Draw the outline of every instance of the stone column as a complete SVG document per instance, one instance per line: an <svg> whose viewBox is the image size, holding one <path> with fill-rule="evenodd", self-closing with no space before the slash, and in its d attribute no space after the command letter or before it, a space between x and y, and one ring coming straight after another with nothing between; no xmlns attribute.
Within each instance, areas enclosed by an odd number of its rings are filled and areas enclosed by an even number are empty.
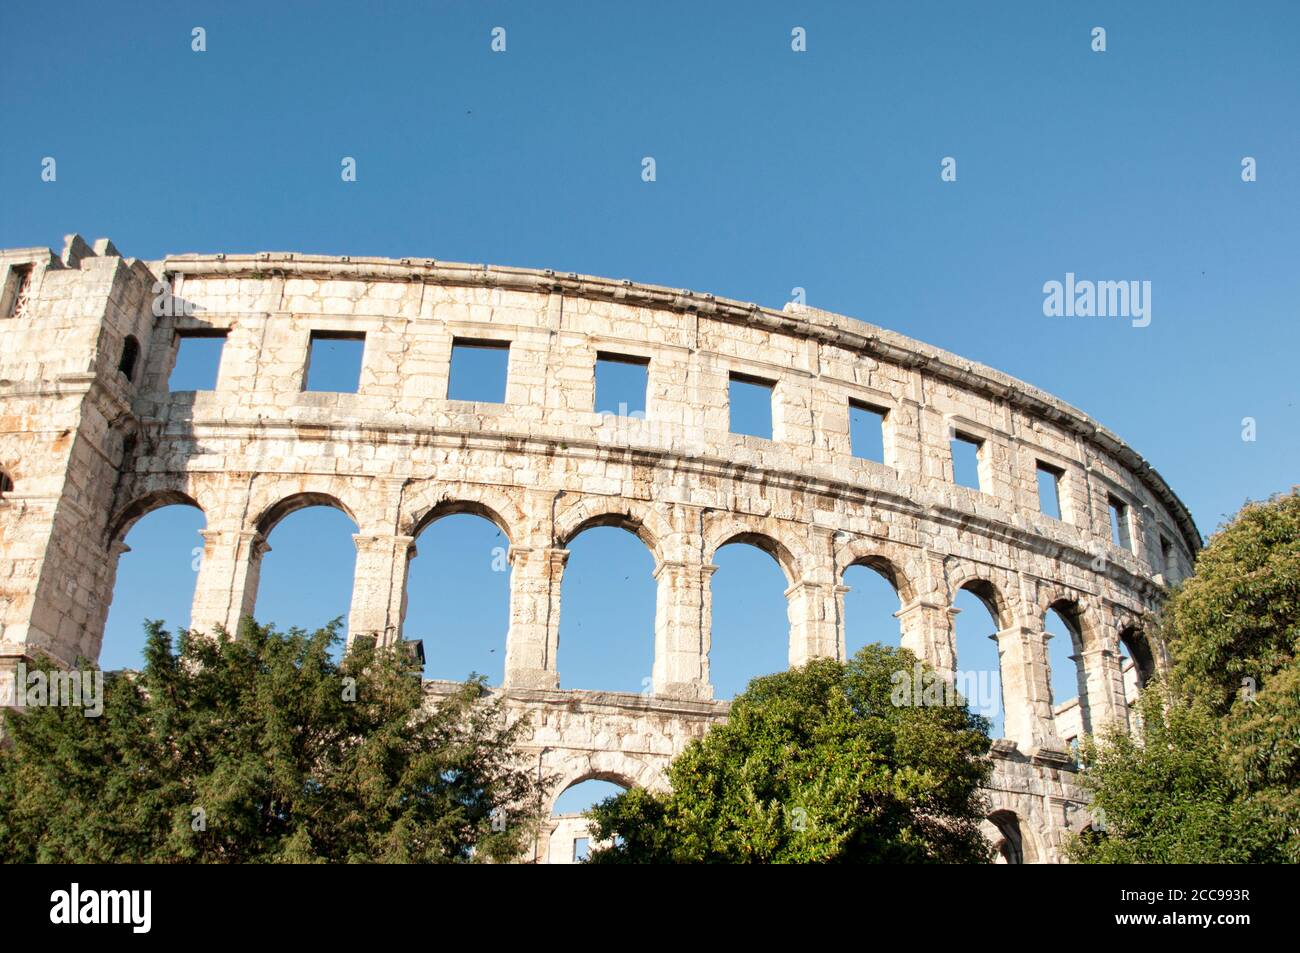
<svg viewBox="0 0 1300 953"><path fill-rule="evenodd" d="M710 579L717 566L688 561L664 561L654 570L657 583L653 683L654 694L661 696L696 700L712 700L713 692L709 679L709 662L711 607Z"/></svg>
<svg viewBox="0 0 1300 953"><path fill-rule="evenodd" d="M359 636L374 638L377 645L391 645L399 641L406 607L406 580L410 559L415 556L414 536L377 534L353 534L357 552L347 636L348 646Z"/></svg>
<svg viewBox="0 0 1300 953"><path fill-rule="evenodd" d="M848 660L845 612L845 597L851 591L851 587L841 583L834 586L832 591L834 600L837 650L836 658L843 662Z"/></svg>
<svg viewBox="0 0 1300 953"><path fill-rule="evenodd" d="M511 566L510 623L506 651L504 684L508 687L555 689L559 687L559 675L556 665L559 637L561 586L563 571L569 552L562 548L541 547L531 548L510 546L509 555Z"/></svg>
<svg viewBox="0 0 1300 953"><path fill-rule="evenodd" d="M1127 721L1127 706L1122 691L1122 682L1119 676L1119 664L1118 655L1102 644L1083 652L1082 661L1083 682L1081 700L1086 696L1087 704L1086 711L1089 724L1085 724L1085 730L1093 734L1110 725L1125 725Z"/></svg>
<svg viewBox="0 0 1300 953"><path fill-rule="evenodd" d="M191 616L191 628L209 635L219 626L234 636L238 633L241 620L253 614L257 594L261 561L270 548L262 532L251 529L206 529L199 532L204 540Z"/></svg>
<svg viewBox="0 0 1300 953"><path fill-rule="evenodd" d="M1062 749L1053 721L1043 628L1029 625L1016 625L998 631L995 637L999 651L1006 738L1015 741L1022 753L1031 754L1043 747Z"/></svg>
<svg viewBox="0 0 1300 953"><path fill-rule="evenodd" d="M813 658L838 658L841 639L835 602L839 598L833 584L801 579L786 590L790 628L789 661L791 667L801 666Z"/></svg>
<svg viewBox="0 0 1300 953"><path fill-rule="evenodd" d="M956 659L952 621L954 610L947 605L931 599L916 598L894 614L900 619L901 645L930 665L947 680L952 681Z"/></svg>

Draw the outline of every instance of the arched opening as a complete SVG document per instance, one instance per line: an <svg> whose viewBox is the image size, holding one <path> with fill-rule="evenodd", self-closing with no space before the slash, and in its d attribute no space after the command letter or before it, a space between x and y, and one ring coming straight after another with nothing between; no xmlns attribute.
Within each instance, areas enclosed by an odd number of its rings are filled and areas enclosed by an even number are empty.
<svg viewBox="0 0 1300 953"><path fill-rule="evenodd" d="M987 833L996 853L994 864L1026 864L1026 844L1017 815L1011 810L998 810L989 815L988 822L993 831Z"/></svg>
<svg viewBox="0 0 1300 953"><path fill-rule="evenodd" d="M1139 679L1138 671L1131 652L1122 637L1118 644L1118 660L1123 694L1127 706L1131 707L1136 699Z"/></svg>
<svg viewBox="0 0 1300 953"><path fill-rule="evenodd" d="M547 862L554 864L571 864L585 861L593 846L589 831L589 824L583 814L597 804L630 789L631 784L616 778L602 776L583 779L568 786L557 798L552 809Z"/></svg>
<svg viewBox="0 0 1300 953"><path fill-rule="evenodd" d="M7 472L0 470L0 499L14 490L14 485L13 481Z"/></svg>
<svg viewBox="0 0 1300 953"><path fill-rule="evenodd" d="M1083 662L1083 632L1081 612L1076 604L1068 600L1057 600L1045 613L1043 627L1047 643L1047 654L1051 703L1058 736L1069 746L1092 732L1088 708L1086 674Z"/></svg>
<svg viewBox="0 0 1300 953"><path fill-rule="evenodd" d="M416 556L409 563L406 587L407 608L403 624L403 638L424 641L424 678L463 681L473 673L485 675L493 686L503 682L506 636L509 626L510 575L509 538L493 520L476 511L442 513L424 524L416 539Z"/></svg>
<svg viewBox="0 0 1300 953"><path fill-rule="evenodd" d="M651 689L654 654L656 597L655 558L630 525L596 524L580 529L567 543L568 556L562 578L559 644L556 661L561 687L626 692L647 692Z"/></svg>
<svg viewBox="0 0 1300 953"><path fill-rule="evenodd" d="M274 624L281 632L296 627L312 632L339 617L345 627L351 603L356 557L356 524L336 499L320 494L304 494L277 503L259 523L270 547L262 558L254 615L261 624ZM336 660L343 655L342 639L330 653Z"/></svg>
<svg viewBox="0 0 1300 953"><path fill-rule="evenodd" d="M901 645L901 627L897 614L901 608L902 602L894 573L888 563L863 559L849 566L843 574L843 585L849 590L843 595L845 651L847 658L851 658L867 644L874 643L896 648Z"/></svg>
<svg viewBox="0 0 1300 953"><path fill-rule="evenodd" d="M1144 633L1133 625L1124 629L1119 636L1120 655L1131 663L1125 675L1125 692L1127 697L1137 692L1129 693L1131 679L1135 690L1139 690L1145 687L1150 680L1156 673L1154 654Z"/></svg>
<svg viewBox="0 0 1300 953"><path fill-rule="evenodd" d="M566 787L556 799L551 812L552 817L582 814L600 802L629 790L632 785L602 777L593 777L576 782Z"/></svg>
<svg viewBox="0 0 1300 953"><path fill-rule="evenodd" d="M1005 715L1002 692L1001 662L997 633L1002 629L1000 600L992 584L982 580L971 580L958 589L953 601L953 608L958 610L953 621L956 656L955 686L973 712L989 719L991 738L1002 738L1005 733Z"/></svg>
<svg viewBox="0 0 1300 953"><path fill-rule="evenodd" d="M143 668L144 621L161 619L171 634L189 626L196 581L203 549L202 531L207 524L203 512L191 501L181 501L170 497L159 506L159 499L140 504L138 514L134 511L119 525L126 528L125 542L128 548L119 559L99 656L100 668L107 670Z"/></svg>
<svg viewBox="0 0 1300 953"><path fill-rule="evenodd" d="M127 335L124 340L118 368L119 372L123 374L128 381L133 381L139 356L140 348L138 340L132 335Z"/></svg>
<svg viewBox="0 0 1300 953"><path fill-rule="evenodd" d="M789 607L785 593L789 582L770 543L754 536L735 537L716 551L712 562L718 567L711 577L711 604L710 675L716 699L730 699L743 692L752 678L789 669L790 637Z"/></svg>

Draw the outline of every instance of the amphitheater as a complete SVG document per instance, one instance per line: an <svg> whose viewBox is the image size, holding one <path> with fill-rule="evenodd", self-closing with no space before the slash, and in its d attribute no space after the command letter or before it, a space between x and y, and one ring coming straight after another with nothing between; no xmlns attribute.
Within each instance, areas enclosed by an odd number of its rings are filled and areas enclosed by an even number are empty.
<svg viewBox="0 0 1300 953"><path fill-rule="evenodd" d="M860 321L791 303L779 311L698 292L550 271L440 262L280 254L176 256L155 262L125 258L104 238L92 246L73 234L58 255L43 247L0 251L0 666L44 655L66 663L97 656L125 535L138 518L165 504L195 505L205 516L192 626L233 628L253 608L267 536L282 517L308 505L337 506L359 527L348 636L401 640L408 564L422 529L447 514L470 512L490 518L509 539L510 599L503 693L512 712L532 716L527 754L561 791L588 778L659 788L669 759L728 712L710 686L711 558L727 542L750 542L773 556L788 579L789 663L844 655L844 570L866 564L896 589L901 642L945 673L956 672L952 601L963 588L978 596L995 620L1007 736L994 741L987 830L1004 862L1059 862L1062 837L1089 822L1068 744L1082 733L1127 719L1132 686L1167 664L1149 624L1167 585L1189 572L1201 540L1188 512L1152 466L1097 422L1048 394L989 368ZM653 683L642 693L564 690L556 663L566 545L588 527L613 525L635 532L654 556L656 588ZM508 379L501 403L448 400L450 355L457 346L508 348ZM641 363L648 375L645 418L596 414L593 383L597 358ZM365 340L357 393L321 393L304 389L312 342L333 337ZM168 392L168 378L181 342L194 335L225 338L215 390ZM1049 608L1068 619L1080 690L1077 703L1053 705L1043 620ZM730 432L728 387L737 379L771 389L771 439ZM584 830L580 816L554 816L536 845L535 860L567 862ZM883 461L853 456L848 425L852 407L867 408L881 419ZM952 440L978 448L979 490L954 483ZM1059 520L1039 512L1039 472L1051 473L1060 494ZM1134 662L1125 675L1120 645Z"/></svg>

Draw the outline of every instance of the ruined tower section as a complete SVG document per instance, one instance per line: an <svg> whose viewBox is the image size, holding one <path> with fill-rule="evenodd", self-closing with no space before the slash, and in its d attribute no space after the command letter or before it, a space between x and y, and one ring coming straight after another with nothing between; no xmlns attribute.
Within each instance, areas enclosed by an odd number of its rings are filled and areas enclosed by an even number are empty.
<svg viewBox="0 0 1300 953"><path fill-rule="evenodd" d="M124 459L132 451L135 429L131 406L150 335L152 274L142 262L123 258L106 238L91 245L72 234L58 257L44 247L0 251L0 491L0 670L11 669L18 661L46 657L66 665L97 656L118 553L107 543L107 525Z"/></svg>

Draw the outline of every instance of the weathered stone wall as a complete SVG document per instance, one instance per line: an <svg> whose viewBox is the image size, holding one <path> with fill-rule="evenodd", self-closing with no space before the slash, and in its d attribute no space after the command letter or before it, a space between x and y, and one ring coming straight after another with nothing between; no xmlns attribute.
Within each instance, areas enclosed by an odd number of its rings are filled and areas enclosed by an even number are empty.
<svg viewBox="0 0 1300 953"><path fill-rule="evenodd" d="M1136 644L1169 576L1189 573L1200 538L1184 507L1146 462L1084 414L1013 378L882 329L809 308L774 311L698 293L550 272L426 262L282 255L174 257L147 265L72 237L61 258L39 248L0 253L6 282L14 264L34 264L26 307L0 320L0 466L15 484L0 502L0 656L96 657L125 532L151 508L184 501L206 514L192 625L234 629L253 606L267 536L280 518L306 505L336 505L357 523L357 561L348 635L400 639L407 567L421 529L447 513L473 511L492 519L510 539L511 591L504 691L517 712L535 716L531 749L564 786L591 776L653 786L670 757L726 710L712 699L709 671L712 554L729 541L752 541L774 555L789 581L790 663L844 655L843 571L860 562L883 572L899 592L902 642L947 673L958 668L950 608L959 589L975 591L997 619L1007 737L995 745L994 825L1026 860L1056 860L1061 833L1085 817L1051 698L1043 613L1055 606L1070 620L1084 688L1076 714L1085 731L1128 718L1118 641ZM556 661L566 543L588 526L613 524L633 530L653 552L658 589L652 693L642 696L564 691ZM504 404L447 400L450 353L455 338L509 343L508 380ZM594 413L594 366L598 351L649 360L646 420ZM358 393L305 392L310 333L318 331L366 335ZM167 393L180 334L225 332L219 380L211 392ZM773 382L773 440L729 433L728 378L734 373ZM884 464L853 457L848 441L851 400L886 409ZM954 431L982 440L980 492L954 485L949 438ZM1039 460L1061 470L1061 521L1039 514L1035 468ZM1127 505L1132 548L1111 545L1108 498ZM130 378L118 368L128 334L139 342L139 363ZM164 287L174 298L152 307Z"/></svg>

